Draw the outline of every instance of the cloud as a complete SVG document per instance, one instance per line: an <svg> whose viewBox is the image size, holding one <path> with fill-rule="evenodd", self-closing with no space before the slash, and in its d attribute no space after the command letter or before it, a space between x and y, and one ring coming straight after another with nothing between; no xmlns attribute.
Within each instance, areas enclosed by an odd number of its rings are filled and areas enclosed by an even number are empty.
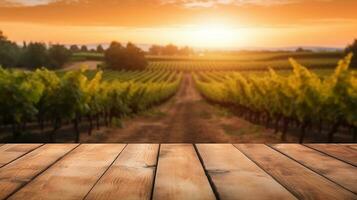
<svg viewBox="0 0 357 200"><path fill-rule="evenodd" d="M184 7L193 8L200 8L198 7L205 8L214 7L220 5L234 5L238 6L247 5L259 5L266 6L275 5L288 4L301 2L303 0L162 0L160 1L164 4L170 4L183 5Z"/></svg>
<svg viewBox="0 0 357 200"><path fill-rule="evenodd" d="M55 2L57 0L0 0L0 5L3 6L31 6L44 5Z"/></svg>
<svg viewBox="0 0 357 200"><path fill-rule="evenodd" d="M302 2L307 0L140 0L142 1L134 0L118 0L120 1L114 0L102 1L94 0L0 0L0 6L7 7L37 6L50 4L57 3L63 3L67 4L76 3L83 3L90 4L94 2L100 2L110 4L116 4L132 2L142 3L161 4L168 4L181 6L189 8L208 8L217 6L222 5L232 5L236 6L249 5L255 5L264 6L279 5L297 3ZM334 1L332 0L309 0L312 1Z"/></svg>

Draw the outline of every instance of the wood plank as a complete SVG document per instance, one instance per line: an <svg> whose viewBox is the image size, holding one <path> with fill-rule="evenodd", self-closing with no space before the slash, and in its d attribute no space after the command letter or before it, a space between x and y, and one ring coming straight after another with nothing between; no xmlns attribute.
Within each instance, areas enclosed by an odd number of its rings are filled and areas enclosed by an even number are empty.
<svg viewBox="0 0 357 200"><path fill-rule="evenodd" d="M207 200L211 199L215 199L215 196L210 185L207 177L201 164L194 148L191 144L162 144L160 150L158 165L154 187L153 199L157 200L190 199L203 199Z"/></svg>
<svg viewBox="0 0 357 200"><path fill-rule="evenodd" d="M231 144L196 144L198 151L203 161L205 168L214 184L220 199L253 199L268 199L266 200L275 199L297 199L292 194L277 182L269 175L266 173Z"/></svg>
<svg viewBox="0 0 357 200"><path fill-rule="evenodd" d="M302 145L296 144L276 144L271 146L281 152L290 157L319 174L327 178L353 192L357 194L357 168L351 165L341 161L333 158L327 155Z"/></svg>
<svg viewBox="0 0 357 200"><path fill-rule="evenodd" d="M346 146L355 150L357 150L357 144L340 144L338 145Z"/></svg>
<svg viewBox="0 0 357 200"><path fill-rule="evenodd" d="M151 194L157 161L159 146L158 144L129 144L123 151L114 163L91 191L86 199L94 199L98 200L103 199L113 200L120 199L131 199L135 200L146 199L151 199Z"/></svg>
<svg viewBox="0 0 357 200"><path fill-rule="evenodd" d="M40 199L83 199L97 181L116 158L125 146L124 144L82 144L73 151L37 177L31 182L14 194L8 199L25 199L29 200L31 199L35 200Z"/></svg>
<svg viewBox="0 0 357 200"><path fill-rule="evenodd" d="M265 145L259 144L239 144L234 145L267 172L288 189L300 199L356 199L357 197L351 192L312 171L293 160L282 154Z"/></svg>
<svg viewBox="0 0 357 200"><path fill-rule="evenodd" d="M77 144L48 144L38 148L22 157L14 161L0 169L0 199L4 199L24 185L31 181L32 179L46 169L55 162L62 157L71 150L77 146Z"/></svg>
<svg viewBox="0 0 357 200"><path fill-rule="evenodd" d="M37 148L43 144L6 144L1 146L0 147L0 167L2 167L7 164L29 152Z"/></svg>
<svg viewBox="0 0 357 200"><path fill-rule="evenodd" d="M306 144L306 146L322 152L336 158L348 163L349 163L357 167L357 151L348 147L336 144Z"/></svg>

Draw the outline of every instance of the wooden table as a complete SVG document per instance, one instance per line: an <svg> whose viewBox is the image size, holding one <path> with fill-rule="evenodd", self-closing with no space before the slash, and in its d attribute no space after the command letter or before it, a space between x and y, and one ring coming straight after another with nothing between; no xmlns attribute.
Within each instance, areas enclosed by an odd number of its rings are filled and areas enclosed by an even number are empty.
<svg viewBox="0 0 357 200"><path fill-rule="evenodd" d="M120 144L0 144L0 199L149 199L269 199L357 199L357 144L275 144L269 145L257 144Z"/></svg>

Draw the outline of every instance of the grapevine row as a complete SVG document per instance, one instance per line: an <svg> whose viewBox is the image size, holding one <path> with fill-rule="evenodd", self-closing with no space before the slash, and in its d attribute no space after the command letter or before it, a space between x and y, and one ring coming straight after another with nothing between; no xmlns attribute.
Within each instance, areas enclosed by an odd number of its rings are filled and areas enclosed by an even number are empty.
<svg viewBox="0 0 357 200"><path fill-rule="evenodd" d="M288 128L295 123L300 129L300 142L303 142L305 136L308 128L317 127L319 134L323 131L323 127L328 127L328 139L331 143L335 134L341 126L349 127L353 134L356 141L357 113L357 79L356 72L348 69L352 54L340 61L337 67L332 75L321 78L316 74L292 59L289 60L293 68L293 73L287 76L281 76L271 68L268 75L260 76L253 74L243 74L236 72L198 72L194 73L195 82L198 89L204 97L213 102L233 107L242 116L254 122L263 124L267 126L273 125L276 131L282 131L281 139L285 141Z"/></svg>
<svg viewBox="0 0 357 200"><path fill-rule="evenodd" d="M88 134L91 134L93 127L96 121L98 128L100 122L104 122L108 127L115 118L119 118L126 115L130 115L147 109L166 100L174 95L180 84L182 75L171 71L136 71L106 72L98 71L94 73L82 70L63 72L59 75L58 73L44 69L39 69L33 72L29 72L17 70L7 70L0 68L0 124L4 127L11 126L14 138L17 138L22 131L26 129L27 124L36 124L43 130L45 125L49 125L52 130L48 135L50 141L54 143L57 130L64 124L72 123L76 134L76 142L79 142L79 122L86 120L89 124ZM131 74L131 79L123 81L120 77L126 78L127 74ZM113 73L117 73L114 77L110 77Z"/></svg>

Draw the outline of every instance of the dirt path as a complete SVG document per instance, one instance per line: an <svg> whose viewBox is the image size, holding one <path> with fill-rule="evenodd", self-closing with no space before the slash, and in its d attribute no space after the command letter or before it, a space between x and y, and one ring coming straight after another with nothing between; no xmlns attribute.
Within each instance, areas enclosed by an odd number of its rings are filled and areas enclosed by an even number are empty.
<svg viewBox="0 0 357 200"><path fill-rule="evenodd" d="M211 105L205 102L196 90L191 75L186 74L179 90L175 96L168 102L161 106L148 112L134 118L122 121L122 128L105 128L95 132L91 137L84 135L81 139L82 142L125 142L168 143L208 143L213 142L217 143L224 142L279 142L278 136L273 134L271 130L267 130L259 126L254 125L231 114L225 110Z"/></svg>

